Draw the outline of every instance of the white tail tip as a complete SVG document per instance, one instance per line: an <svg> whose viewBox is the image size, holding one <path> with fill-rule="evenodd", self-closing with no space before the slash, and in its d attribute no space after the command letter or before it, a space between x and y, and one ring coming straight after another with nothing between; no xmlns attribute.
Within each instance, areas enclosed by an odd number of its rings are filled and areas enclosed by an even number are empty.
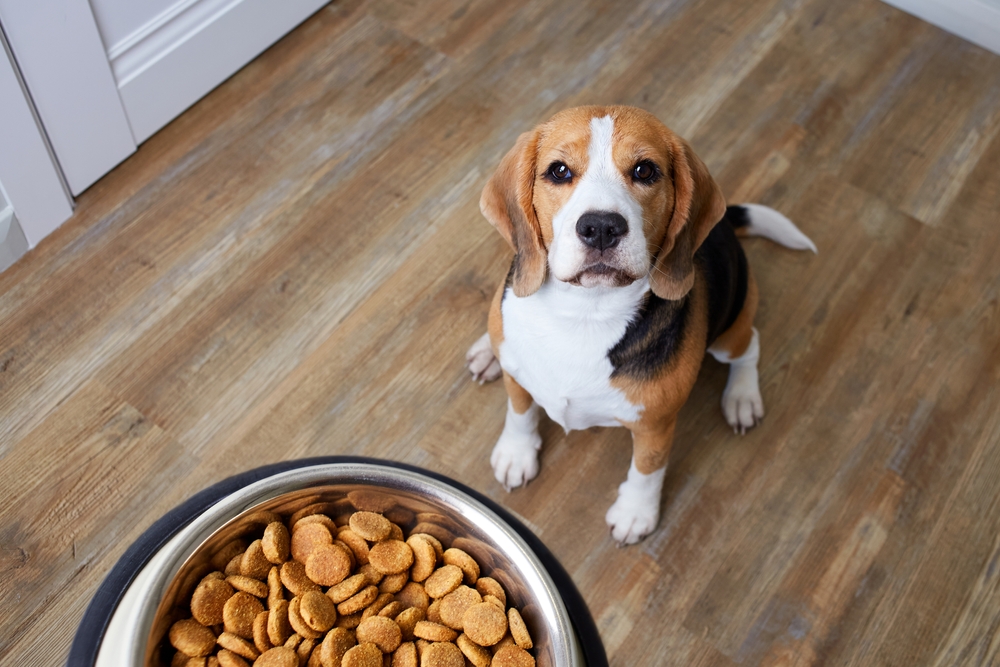
<svg viewBox="0 0 1000 667"><path fill-rule="evenodd" d="M818 255L818 251L812 240L796 227L794 223L781 213L769 207L757 204L742 204L738 205L747 211L750 224L743 228L747 235L767 238L787 248L799 250L810 250Z"/></svg>

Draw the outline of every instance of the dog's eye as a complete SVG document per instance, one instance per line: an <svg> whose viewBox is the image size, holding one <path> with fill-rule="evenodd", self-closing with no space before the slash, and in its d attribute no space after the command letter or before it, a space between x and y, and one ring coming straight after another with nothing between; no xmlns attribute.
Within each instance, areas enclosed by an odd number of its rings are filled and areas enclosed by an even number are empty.
<svg viewBox="0 0 1000 667"><path fill-rule="evenodd" d="M647 184L653 183L659 177L659 170L652 161L644 160L635 165L632 172L632 176L633 180Z"/></svg>
<svg viewBox="0 0 1000 667"><path fill-rule="evenodd" d="M551 181L555 183L562 183L569 182L572 178L572 173L568 166L561 162L554 162L549 167L546 174Z"/></svg>

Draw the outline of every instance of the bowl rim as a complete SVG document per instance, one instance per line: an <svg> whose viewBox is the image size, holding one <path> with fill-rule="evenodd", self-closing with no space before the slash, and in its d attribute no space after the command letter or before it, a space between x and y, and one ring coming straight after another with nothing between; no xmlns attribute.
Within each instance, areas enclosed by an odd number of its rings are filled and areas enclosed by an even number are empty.
<svg viewBox="0 0 1000 667"><path fill-rule="evenodd" d="M292 471L301 476L304 468L326 468L330 466L372 466L415 475L424 483L431 481L447 487L446 492L464 494L477 510L492 514L528 547L528 553L541 563L540 573L549 578L555 592L554 599L563 606L563 617L572 626L585 664L595 667L608 665L606 654L597 629L586 603L567 572L539 538L508 510L484 495L442 474L404 463L360 456L324 456L284 461L249 470L225 479L199 492L167 513L146 530L126 551L105 578L89 604L72 643L67 661L68 665L94 665L112 617L138 573L179 533L232 495L258 483ZM159 602L159 594L156 603L143 605L152 608L148 622L142 624L147 633ZM167 585L186 558L176 564L163 586ZM277 494L252 500L253 506ZM309 486L303 483L285 492ZM221 524L243 511L239 510Z"/></svg>

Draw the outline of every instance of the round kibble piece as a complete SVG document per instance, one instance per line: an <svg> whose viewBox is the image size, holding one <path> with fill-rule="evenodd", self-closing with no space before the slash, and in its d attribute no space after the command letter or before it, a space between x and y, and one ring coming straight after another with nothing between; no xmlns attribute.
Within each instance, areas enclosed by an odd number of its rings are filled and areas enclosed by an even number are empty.
<svg viewBox="0 0 1000 667"><path fill-rule="evenodd" d="M416 646L413 642L404 642L397 648L392 657L392 667L418 667L418 658Z"/></svg>
<svg viewBox="0 0 1000 667"><path fill-rule="evenodd" d="M523 649L529 649L533 648L533 643L529 632L520 613L516 608L512 607L507 611L509 628L512 636L517 646Z"/></svg>
<svg viewBox="0 0 1000 667"><path fill-rule="evenodd" d="M367 542L350 528L346 528L341 530L338 534L338 539L344 542L350 548L354 555L357 563L364 565L369 563L369 547Z"/></svg>
<svg viewBox="0 0 1000 667"><path fill-rule="evenodd" d="M514 645L509 645L503 647L494 654L490 667L535 667L535 660L528 652Z"/></svg>
<svg viewBox="0 0 1000 667"><path fill-rule="evenodd" d="M217 570L223 570L225 567L235 556L240 555L246 550L247 544L242 540L238 539L230 542L219 549L212 557L210 562L213 568Z"/></svg>
<svg viewBox="0 0 1000 667"><path fill-rule="evenodd" d="M463 633L457 638L456 643L459 648L466 658L476 667L490 667L492 656L488 650L474 643Z"/></svg>
<svg viewBox="0 0 1000 667"><path fill-rule="evenodd" d="M192 595L191 604L192 616L200 623L206 626L219 624L223 622L223 609L226 602L235 592L232 586L222 579L209 579L205 578L197 587Z"/></svg>
<svg viewBox="0 0 1000 667"><path fill-rule="evenodd" d="M380 514L366 511L359 511L351 515L349 522L350 528L358 535L364 539L371 542L377 542L386 539L391 534L391 522Z"/></svg>
<svg viewBox="0 0 1000 667"><path fill-rule="evenodd" d="M245 592L259 598L265 598L268 594L268 586L263 581L240 575L233 575L226 578L226 582L236 590Z"/></svg>
<svg viewBox="0 0 1000 667"><path fill-rule="evenodd" d="M430 599L421 583L411 582L406 585L395 595L396 599L400 601L407 607L418 607L426 612L427 609L430 604Z"/></svg>
<svg viewBox="0 0 1000 667"><path fill-rule="evenodd" d="M244 553L240 562L240 570L237 574L264 581L272 565L265 556L261 544L261 540L255 540L247 549Z"/></svg>
<svg viewBox="0 0 1000 667"><path fill-rule="evenodd" d="M453 630L443 625L430 621L420 621L415 624L413 632L416 637L434 642L450 642L455 640L458 634Z"/></svg>
<svg viewBox="0 0 1000 667"><path fill-rule="evenodd" d="M268 561L276 565L280 565L288 560L290 556L290 535L288 530L282 522L278 521L269 524L265 529L262 539L262 550Z"/></svg>
<svg viewBox="0 0 1000 667"><path fill-rule="evenodd" d="M220 646L249 660L255 660L260 654L253 644L243 638L228 632L222 632L218 638L217 641Z"/></svg>
<svg viewBox="0 0 1000 667"><path fill-rule="evenodd" d="M319 585L314 582L307 576L304 564L297 561L288 561L281 566L280 573L280 578L283 585L295 596L300 596L312 590L319 590Z"/></svg>
<svg viewBox="0 0 1000 667"><path fill-rule="evenodd" d="M339 627L347 629L355 629L360 623L362 619L362 613L359 612L347 615L339 615L337 620L336 627Z"/></svg>
<svg viewBox="0 0 1000 667"><path fill-rule="evenodd" d="M284 644L292 634L292 630L288 618L288 601L282 600L272 606L268 613L268 623L267 630L269 639L274 646L280 646Z"/></svg>
<svg viewBox="0 0 1000 667"><path fill-rule="evenodd" d="M453 565L445 565L436 570L424 583L424 588L427 594L432 598L438 599L443 597L457 588L463 581L463 573L461 569Z"/></svg>
<svg viewBox="0 0 1000 667"><path fill-rule="evenodd" d="M416 607L411 607L399 613L395 618L396 623L400 627L404 641L411 641L416 637L413 633L416 623L426 619L425 611Z"/></svg>
<svg viewBox="0 0 1000 667"><path fill-rule="evenodd" d="M171 627L168 634L170 642L175 648L190 657L199 657L208 655L216 643L216 638L213 632L193 619L186 619L175 622Z"/></svg>
<svg viewBox="0 0 1000 667"><path fill-rule="evenodd" d="M369 561L374 568L384 575L391 575L404 572L410 568L414 561L413 551L406 543L398 540L385 540L373 546L369 553Z"/></svg>
<svg viewBox="0 0 1000 667"><path fill-rule="evenodd" d="M378 585L383 578L383 575L374 568L371 564L366 562L362 566L358 568L358 572L365 575L369 584Z"/></svg>
<svg viewBox="0 0 1000 667"><path fill-rule="evenodd" d="M396 650L402 641L402 635L399 627L393 619L377 616L373 616L362 620L356 630L357 640L362 643L367 642L375 644L384 653L390 653Z"/></svg>
<svg viewBox="0 0 1000 667"><path fill-rule="evenodd" d="M426 611L428 620L440 624L444 624L440 616L440 606L441 602L438 598L430 604Z"/></svg>
<svg viewBox="0 0 1000 667"><path fill-rule="evenodd" d="M383 662L382 653L377 646L371 643L362 643L347 650L342 659L342 667L383 667Z"/></svg>
<svg viewBox="0 0 1000 667"><path fill-rule="evenodd" d="M368 585L369 583L366 576L362 573L358 573L331 587L326 594L334 602L338 604L346 600Z"/></svg>
<svg viewBox="0 0 1000 667"><path fill-rule="evenodd" d="M496 606L485 601L471 606L463 614L463 626L465 634L473 641L481 646L491 646L501 640L507 632L507 618L503 611Z"/></svg>
<svg viewBox="0 0 1000 667"><path fill-rule="evenodd" d="M305 622L301 614L301 598L297 597L289 601L288 614L289 623L295 632L305 638L318 638L322 637L322 633L315 630Z"/></svg>
<svg viewBox="0 0 1000 667"><path fill-rule="evenodd" d="M349 630L342 628L334 628L327 634L319 648L320 661L323 667L340 667L344 654L352 647L356 644L354 634Z"/></svg>
<svg viewBox="0 0 1000 667"><path fill-rule="evenodd" d="M402 589L409 581L409 574L406 570L397 574L386 575L378 586L381 593L396 593Z"/></svg>
<svg viewBox="0 0 1000 667"><path fill-rule="evenodd" d="M502 610L506 609L505 608L503 602L499 599L492 595L486 595L482 597L484 602L488 602L495 605Z"/></svg>
<svg viewBox="0 0 1000 667"><path fill-rule="evenodd" d="M247 593L240 591L234 594L225 604L223 610L223 620L226 632L248 639L253 639L253 627L256 616L264 610L262 603L255 597Z"/></svg>
<svg viewBox="0 0 1000 667"><path fill-rule="evenodd" d="M380 610L379 610L377 615L384 617L395 619L400 613L406 609L402 602L395 600L393 600Z"/></svg>
<svg viewBox="0 0 1000 667"><path fill-rule="evenodd" d="M495 579L488 577L480 577L476 582L475 586L477 591L483 596L491 595L498 599L502 604L506 608L506 595L504 589Z"/></svg>
<svg viewBox="0 0 1000 667"><path fill-rule="evenodd" d="M363 589L352 597L337 605L337 613L344 615L349 615L360 612L377 599L379 594L377 586L371 585Z"/></svg>
<svg viewBox="0 0 1000 667"><path fill-rule="evenodd" d="M465 661L463 654L459 648L453 643L439 642L435 642L426 648L420 660L421 667L464 667Z"/></svg>
<svg viewBox="0 0 1000 667"><path fill-rule="evenodd" d="M333 627L337 619L336 606L330 598L317 591L310 591L301 597L299 612L302 618L309 627L318 632L325 633Z"/></svg>
<svg viewBox="0 0 1000 667"><path fill-rule="evenodd" d="M463 617L466 610L474 604L482 602L482 597L475 589L462 585L441 599L439 612L444 625L460 631L463 629Z"/></svg>
<svg viewBox="0 0 1000 667"><path fill-rule="evenodd" d="M268 633L268 625L269 611L261 611L255 618L253 628L253 639L255 647L260 651L264 652L272 648L273 644L270 640Z"/></svg>
<svg viewBox="0 0 1000 667"><path fill-rule="evenodd" d="M290 549L292 558L304 564L312 552L318 547L332 544L333 540L330 532L324 525L317 523L310 523L296 527L291 536Z"/></svg>
<svg viewBox="0 0 1000 667"><path fill-rule="evenodd" d="M220 667L249 667L249 663L242 657L226 649L222 649L217 653L216 657L219 663Z"/></svg>
<svg viewBox="0 0 1000 667"><path fill-rule="evenodd" d="M270 649L262 654L254 663L254 667L298 667L299 663L299 658L295 651L283 646Z"/></svg>
<svg viewBox="0 0 1000 667"><path fill-rule="evenodd" d="M267 604L269 608L274 606L277 602L285 599L284 594L284 589L281 581L279 568L275 566L269 571L267 580L268 590Z"/></svg>
<svg viewBox="0 0 1000 667"><path fill-rule="evenodd" d="M393 601L393 596L390 594L380 594L370 605L363 610L362 615L362 620L372 616L378 615L381 610L391 602Z"/></svg>
<svg viewBox="0 0 1000 667"><path fill-rule="evenodd" d="M474 586L479 577L480 571L479 565L476 562L468 553L460 549L452 547L446 550L443 555L444 564L457 566L462 570L465 584Z"/></svg>
<svg viewBox="0 0 1000 667"><path fill-rule="evenodd" d="M395 507L396 503L395 499L388 495L374 490L362 489L349 492L347 496L351 504L358 510L376 512L381 514Z"/></svg>
<svg viewBox="0 0 1000 667"><path fill-rule="evenodd" d="M317 639L307 638L302 640L302 641L295 650L298 657L298 661L299 665L307 665L309 659L317 644Z"/></svg>
<svg viewBox="0 0 1000 667"><path fill-rule="evenodd" d="M341 582L350 574L351 566L350 556L340 547L332 544L319 546L312 551L305 562L305 573L309 579L322 586L332 586Z"/></svg>
<svg viewBox="0 0 1000 667"><path fill-rule="evenodd" d="M407 540L407 544L410 546L414 556L414 561L411 573L411 579L416 582L421 582L427 579L434 571L437 565L437 554L430 540L422 535L411 535Z"/></svg>

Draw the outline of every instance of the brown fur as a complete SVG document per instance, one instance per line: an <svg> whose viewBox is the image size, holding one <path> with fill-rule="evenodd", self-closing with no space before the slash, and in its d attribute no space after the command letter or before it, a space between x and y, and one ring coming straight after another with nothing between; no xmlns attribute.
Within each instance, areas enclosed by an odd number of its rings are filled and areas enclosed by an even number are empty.
<svg viewBox="0 0 1000 667"><path fill-rule="evenodd" d="M633 403L644 407L639 421L623 424L632 432L636 467L646 475L666 465L672 444L677 414L689 396L704 357L708 323L707 284L694 265L694 253L725 212L725 200L704 164L686 143L647 112L628 107L606 107L580 107L561 112L529 133L522 134L484 189L480 205L484 214L516 251L510 285L518 297L530 295L544 283L547 267L547 250L553 238L552 218L571 196L576 183L556 184L544 177L550 164L563 161L575 175L584 173L587 168L591 118L609 115L614 121L613 161L626 173L640 160L652 160L664 173L656 188L634 184L633 194L644 209L644 230L652 263L649 283L654 294L666 300L690 299L689 320L680 346L671 361L650 380L622 377L611 380ZM749 344L757 300L757 287L750 276L747 299L736 321L715 344L739 357ZM490 307L489 331L494 353L498 355L502 335L502 284ZM505 371L503 380L515 412L522 414L531 407L532 397Z"/></svg>

